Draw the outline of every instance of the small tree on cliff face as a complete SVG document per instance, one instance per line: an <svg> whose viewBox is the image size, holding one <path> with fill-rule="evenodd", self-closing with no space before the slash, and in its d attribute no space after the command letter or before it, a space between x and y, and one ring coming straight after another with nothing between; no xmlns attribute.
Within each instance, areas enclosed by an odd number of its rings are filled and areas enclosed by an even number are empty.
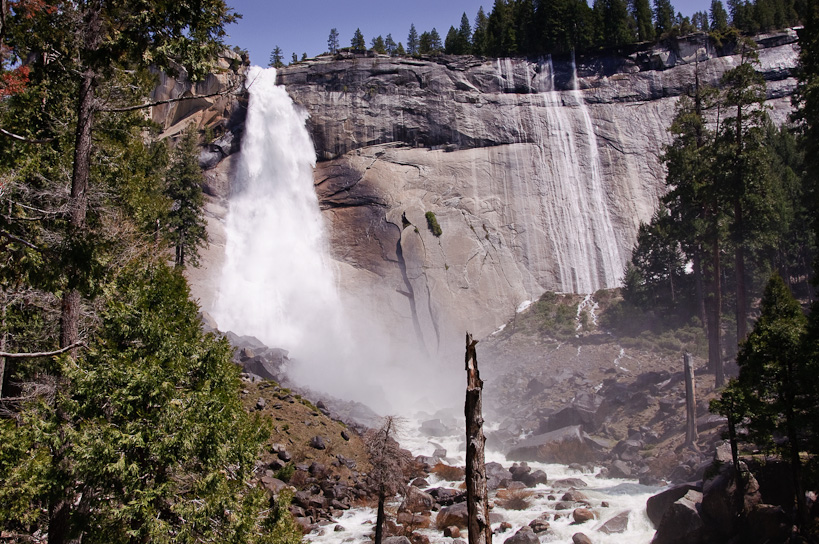
<svg viewBox="0 0 819 544"><path fill-rule="evenodd" d="M197 138L195 132L187 131L175 150L173 162L168 174L166 194L173 203L168 218L168 237L175 249L175 265L184 269L187 261L194 266L199 266L199 249L207 244L206 225L203 212L204 198L201 186L203 178L197 157Z"/></svg>
<svg viewBox="0 0 819 544"><path fill-rule="evenodd" d="M378 502L375 535L375 544L381 544L385 519L385 504L387 497L392 496L402 491L405 486L404 469L409 466L410 459L408 455L399 445L394 438L397 431L397 418L393 416L387 416L380 428L370 430L364 437L372 469L369 475L378 494Z"/></svg>

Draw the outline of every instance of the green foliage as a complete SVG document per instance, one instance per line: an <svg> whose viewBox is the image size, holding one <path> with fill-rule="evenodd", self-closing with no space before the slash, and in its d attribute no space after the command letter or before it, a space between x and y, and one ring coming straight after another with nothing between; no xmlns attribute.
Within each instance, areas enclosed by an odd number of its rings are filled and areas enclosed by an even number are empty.
<svg viewBox="0 0 819 544"><path fill-rule="evenodd" d="M268 66L278 69L284 67L283 58L283 53L280 47L276 45L270 55Z"/></svg>
<svg viewBox="0 0 819 544"><path fill-rule="evenodd" d="M196 305L190 301L183 276L161 265L145 270L135 266L119 274L117 281L106 289L106 303L99 332L86 353L75 361L65 356L59 363L66 383L52 403L33 402L25 406L16 422L4 421L0 433L13 438L0 444L0 468L4 482L18 481L14 489L3 485L0 517L13 526L33 529L41 508L53 495L66 496L71 506L71 533L89 542L128 542L135 538L161 542L193 542L203 540L263 542L258 536L268 503L261 492L247 485L260 449L268 434L266 424L244 412L238 397L238 370L231 362L231 349L227 342L201 332Z"/></svg>
<svg viewBox="0 0 819 544"><path fill-rule="evenodd" d="M439 224L435 215L433 211L427 211L425 214L429 230L431 231L434 236L439 237L442 235L442 230Z"/></svg>
<svg viewBox="0 0 819 544"><path fill-rule="evenodd" d="M196 133L190 130L185 133L175 149L172 164L168 172L165 193L172 204L167 221L168 228L167 237L175 249L175 265L184 268L188 262L197 267L199 263L199 249L207 244L207 234L204 216L204 196L202 190L203 176L198 163L198 145Z"/></svg>
<svg viewBox="0 0 819 544"><path fill-rule="evenodd" d="M338 52L339 46L339 34L336 28L331 28L328 39L328 49L329 53L334 55Z"/></svg>
<svg viewBox="0 0 819 544"><path fill-rule="evenodd" d="M383 37L379 35L371 41L371 49L376 52L382 54L387 54L386 46Z"/></svg>
<svg viewBox="0 0 819 544"><path fill-rule="evenodd" d="M291 462L287 464L275 473L275 478L276 478L285 482L289 482L295 471L295 464Z"/></svg>
<svg viewBox="0 0 819 544"><path fill-rule="evenodd" d="M419 37L416 29L414 25L415 24L411 24L408 35L407 42L406 53L410 55L416 55L419 51Z"/></svg>
<svg viewBox="0 0 819 544"><path fill-rule="evenodd" d="M655 36L651 7L648 0L634 0L632 6L632 15L635 21L637 29L637 33L639 40L644 42L649 41L653 41Z"/></svg>
<svg viewBox="0 0 819 544"><path fill-rule="evenodd" d="M363 35L360 30L357 28L351 41L351 47L353 51L358 52L362 52L366 50L366 42Z"/></svg>

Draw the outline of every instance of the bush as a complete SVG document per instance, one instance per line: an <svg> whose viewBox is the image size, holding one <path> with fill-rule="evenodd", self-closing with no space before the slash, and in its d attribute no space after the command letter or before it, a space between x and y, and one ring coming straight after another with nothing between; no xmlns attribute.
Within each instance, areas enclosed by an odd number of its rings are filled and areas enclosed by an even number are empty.
<svg viewBox="0 0 819 544"><path fill-rule="evenodd" d="M455 467L442 463L438 463L432 468L431 472L443 480L448 481L462 481L465 477L465 469L460 467Z"/></svg>
<svg viewBox="0 0 819 544"><path fill-rule="evenodd" d="M430 230L434 236L439 237L442 235L442 230L439 224L435 215L433 211L428 211L425 215Z"/></svg>
<svg viewBox="0 0 819 544"><path fill-rule="evenodd" d="M502 490L498 492L496 499L497 503L503 508L510 510L515 510L519 511L526 510L532 505L530 500L533 494L534 493L528 490L517 489L515 490Z"/></svg>

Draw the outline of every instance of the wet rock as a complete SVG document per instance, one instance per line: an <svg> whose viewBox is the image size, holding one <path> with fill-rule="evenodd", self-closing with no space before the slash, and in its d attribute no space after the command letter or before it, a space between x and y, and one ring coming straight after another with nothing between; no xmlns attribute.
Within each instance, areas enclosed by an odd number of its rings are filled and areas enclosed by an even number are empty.
<svg viewBox="0 0 819 544"><path fill-rule="evenodd" d="M550 528L549 517L549 513L543 513L537 518L531 521L528 525L531 528L535 534L539 534L547 532Z"/></svg>
<svg viewBox="0 0 819 544"><path fill-rule="evenodd" d="M496 490L501 487L505 481L514 479L511 472L503 467L500 463L494 462L486 463L487 486L491 490Z"/></svg>
<svg viewBox="0 0 819 544"><path fill-rule="evenodd" d="M588 496L580 491L576 490L569 490L561 496L561 501L569 501L573 502L588 501Z"/></svg>
<svg viewBox="0 0 819 544"><path fill-rule="evenodd" d="M413 544L408 537L404 536L390 536L382 539L382 544Z"/></svg>
<svg viewBox="0 0 819 544"><path fill-rule="evenodd" d="M606 521L598 530L603 533L608 534L616 534L623 533L627 530L630 512L631 511L623 511Z"/></svg>
<svg viewBox="0 0 819 544"><path fill-rule="evenodd" d="M704 524L700 512L700 508L702 500L702 493L694 490L689 490L686 494L668 507L660 522L652 544L687 544L699 542L704 531Z"/></svg>
<svg viewBox="0 0 819 544"><path fill-rule="evenodd" d="M338 523L334 528L334 532L343 532L347 530L341 525L338 525Z"/></svg>
<svg viewBox="0 0 819 544"><path fill-rule="evenodd" d="M577 478L564 478L552 482L552 487L557 489L574 488L583 488L588 487L588 483L581 479Z"/></svg>
<svg viewBox="0 0 819 544"><path fill-rule="evenodd" d="M448 436L451 432L443 423L440 419L431 419L423 422L420 427L420 431L427 436L438 437Z"/></svg>
<svg viewBox="0 0 819 544"><path fill-rule="evenodd" d="M429 487L429 484L427 480L421 477L413 479L410 485L419 488L424 488Z"/></svg>
<svg viewBox="0 0 819 544"><path fill-rule="evenodd" d="M579 426L571 426L547 433L530 437L522 441L507 454L508 459L521 461L528 460L550 463L591 462L597 460L601 457L602 448L588 437Z"/></svg>
<svg viewBox="0 0 819 544"><path fill-rule="evenodd" d="M633 474L631 469L627 462L617 459L610 464L609 471L609 477L614 478L631 478Z"/></svg>
<svg viewBox="0 0 819 544"><path fill-rule="evenodd" d="M400 507L399 511L405 511L417 513L431 510L435 502L435 500L432 495L428 494L413 486L409 486L407 489L406 495Z"/></svg>
<svg viewBox="0 0 819 544"><path fill-rule="evenodd" d="M431 516L426 513L399 512L396 518L397 523L406 527L411 527L414 529L428 529L431 525Z"/></svg>
<svg viewBox="0 0 819 544"><path fill-rule="evenodd" d="M548 483L548 477L546 473L539 469L534 471L533 471L524 476L523 481L528 487L535 487L540 484L544 484L544 485Z"/></svg>
<svg viewBox="0 0 819 544"><path fill-rule="evenodd" d="M450 526L456 526L463 529L467 528L467 506L465 502L458 503L442 508L436 519L436 527L440 530Z"/></svg>
<svg viewBox="0 0 819 544"><path fill-rule="evenodd" d="M591 540L588 536L583 533L575 533L572 537L572 544L592 544Z"/></svg>
<svg viewBox="0 0 819 544"><path fill-rule="evenodd" d="M460 538L461 534L460 529L456 526L451 526L444 528L443 533L444 537L456 538Z"/></svg>
<svg viewBox="0 0 819 544"><path fill-rule="evenodd" d="M512 536L508 538L504 541L504 544L539 544L539 539L530 526L525 526L520 529Z"/></svg>
<svg viewBox="0 0 819 544"><path fill-rule="evenodd" d="M574 520L574 523L581 524L594 519L594 513L590 509L584 508L578 508L574 510L572 515Z"/></svg>
<svg viewBox="0 0 819 544"><path fill-rule="evenodd" d="M446 506L465 501L466 499L465 492L450 488L434 488L427 491L435 500L439 505Z"/></svg>

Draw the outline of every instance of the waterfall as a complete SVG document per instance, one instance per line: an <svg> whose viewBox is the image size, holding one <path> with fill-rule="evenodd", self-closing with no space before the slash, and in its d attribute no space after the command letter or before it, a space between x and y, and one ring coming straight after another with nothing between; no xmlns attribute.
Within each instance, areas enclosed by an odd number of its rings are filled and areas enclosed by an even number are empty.
<svg viewBox="0 0 819 544"><path fill-rule="evenodd" d="M295 105L283 86L276 86L276 70L253 67L248 72L249 107L238 165L233 178L226 224L225 260L212 313L221 330L257 337L268 346L287 349L294 363L288 370L288 376L298 383L347 399L365 401L374 409L390 410L416 401L426 363L408 349L395 354L389 332L384 330L377 316L362 315L360 311L349 317L338 289L324 229L324 224L314 186L315 149L306 127L307 113ZM395 383L404 384L402 391L385 393Z"/></svg>
<svg viewBox="0 0 819 544"><path fill-rule="evenodd" d="M332 270L327 263L323 224L313 184L312 170L315 164L315 151L305 125L307 113L297 110L284 88L275 85L276 70L254 67L248 72L249 109L239 163L234 178L226 225L227 237L224 266L213 315L222 329L255 336L268 345L291 350L306 343L310 335L326 328L336 329L342 318Z"/></svg>
<svg viewBox="0 0 819 544"><path fill-rule="evenodd" d="M550 56L543 67L548 71L549 90L542 93L545 116L545 133L540 144L542 169L554 183L544 195L542 205L549 222L562 289L567 292L590 293L601 287L617 285L620 281L622 264L607 203L596 136L590 114L577 84L576 70L573 62L573 90L567 92L555 90L553 64Z"/></svg>

